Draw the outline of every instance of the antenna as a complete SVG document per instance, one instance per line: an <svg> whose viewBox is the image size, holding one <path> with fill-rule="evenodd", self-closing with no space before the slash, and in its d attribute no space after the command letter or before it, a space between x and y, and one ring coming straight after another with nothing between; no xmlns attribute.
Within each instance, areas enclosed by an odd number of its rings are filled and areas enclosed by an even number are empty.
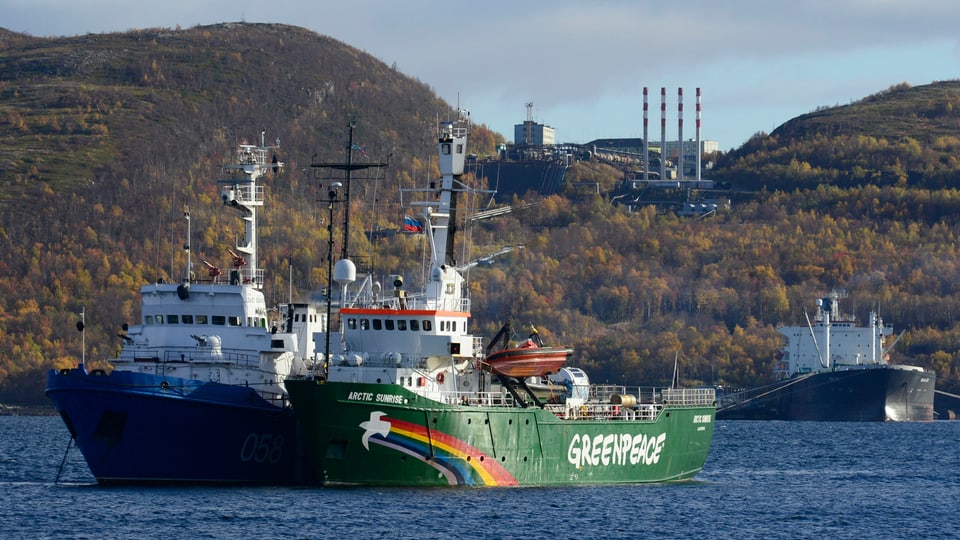
<svg viewBox="0 0 960 540"><path fill-rule="evenodd" d="M375 163L367 162L353 162L353 151L356 150L366 156L365 150L360 146L354 144L353 133L357 123L353 121L348 123L349 135L347 147L347 161L343 163L311 163L310 167L316 169L334 169L344 172L342 187L344 188L343 201L346 202L343 223L343 242L341 250L341 259L349 258L348 244L349 240L349 230L350 188L352 179L369 179L369 177L357 177L352 175L353 171L372 169L381 169L387 166L387 163L379 162Z"/></svg>
<svg viewBox="0 0 960 540"><path fill-rule="evenodd" d="M191 280L191 272L192 268L190 244L191 238L191 220L189 206L185 204L183 213L187 224L187 235L186 242L184 245L184 249L187 258L186 271L186 284L189 285Z"/></svg>
<svg viewBox="0 0 960 540"><path fill-rule="evenodd" d="M340 199L340 190L344 185L340 182L334 182L329 186L328 199L324 200L328 204L329 218L327 226L328 236L328 249L327 258L328 262L326 308L326 312L325 353L323 367L323 378L326 379L328 375L329 362L330 356L330 322L332 315L332 299L333 267L334 231L333 227L334 211L334 207L338 202L346 201L349 206L349 198ZM341 296L341 307L343 304L343 296Z"/></svg>

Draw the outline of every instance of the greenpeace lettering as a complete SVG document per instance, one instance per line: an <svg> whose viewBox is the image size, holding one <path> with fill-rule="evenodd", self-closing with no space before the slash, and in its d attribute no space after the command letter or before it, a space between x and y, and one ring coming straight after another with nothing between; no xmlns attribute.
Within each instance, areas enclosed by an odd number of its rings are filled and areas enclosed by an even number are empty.
<svg viewBox="0 0 960 540"><path fill-rule="evenodd" d="M599 434L592 437L587 434L576 434L571 441L568 450L568 461L579 468L586 466L634 465L642 464L649 465L658 463L666 438L666 434L662 433L658 435L633 435L624 433L622 434Z"/></svg>

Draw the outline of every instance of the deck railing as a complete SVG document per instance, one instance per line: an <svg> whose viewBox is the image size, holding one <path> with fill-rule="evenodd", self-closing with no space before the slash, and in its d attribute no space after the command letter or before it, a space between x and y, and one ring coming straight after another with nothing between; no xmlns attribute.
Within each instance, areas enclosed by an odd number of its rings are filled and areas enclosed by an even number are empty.
<svg viewBox="0 0 960 540"><path fill-rule="evenodd" d="M544 403L544 409L565 420L630 420L639 421L656 419L664 408L716 406L716 398L713 388L629 388L613 385L600 385L591 387L592 400L582 404L569 403ZM471 392L443 392L442 401L448 404L485 407L515 407L516 403L512 395L500 391L479 393Z"/></svg>

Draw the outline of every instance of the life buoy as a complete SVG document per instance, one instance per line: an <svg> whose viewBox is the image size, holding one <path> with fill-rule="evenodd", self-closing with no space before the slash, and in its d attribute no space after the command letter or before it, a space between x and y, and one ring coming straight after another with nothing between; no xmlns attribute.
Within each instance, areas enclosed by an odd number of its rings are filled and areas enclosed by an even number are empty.
<svg viewBox="0 0 960 540"><path fill-rule="evenodd" d="M437 373L436 380L438 384L443 384L445 379L445 377L444 372Z"/></svg>

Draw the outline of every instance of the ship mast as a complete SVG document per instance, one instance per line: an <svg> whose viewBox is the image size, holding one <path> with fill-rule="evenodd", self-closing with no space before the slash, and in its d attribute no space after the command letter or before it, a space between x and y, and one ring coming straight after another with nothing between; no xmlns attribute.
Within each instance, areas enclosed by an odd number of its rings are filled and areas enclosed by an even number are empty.
<svg viewBox="0 0 960 540"><path fill-rule="evenodd" d="M833 310L834 301L829 298L824 298L822 301L818 299L818 304L822 303L821 310L822 308L823 325L824 358L821 359L821 364L824 367L829 369L831 366L830 347L831 317Z"/></svg>
<svg viewBox="0 0 960 540"><path fill-rule="evenodd" d="M454 240L456 229L456 195L460 181L464 173L468 127L465 122L457 121L440 122L437 136L438 144L439 167L441 174L438 202L418 202L412 204L423 207L423 215L427 224L425 228L431 248L431 257L426 289L426 299L433 304L434 308L457 311L465 310L462 293L463 279L456 266L454 254ZM436 191L438 187L431 183L431 187Z"/></svg>
<svg viewBox="0 0 960 540"><path fill-rule="evenodd" d="M238 240L235 246L237 253L232 251L234 268L230 273L230 284L249 284L259 290L263 285L263 270L258 268L257 237L257 209L264 205L264 187L256 182L271 169L278 173L283 164L275 160L269 164L267 157L268 151L279 149L279 140L276 146L265 146L265 131L261 131L259 145L241 144L238 149L237 159L235 163L222 165L222 169L230 176L218 182L225 185L221 192L221 198L224 205L232 207L241 212L245 227L245 235L242 241Z"/></svg>
<svg viewBox="0 0 960 540"><path fill-rule="evenodd" d="M349 241L350 205L350 190L353 171L369 169L381 169L386 167L388 163L380 162L373 163L369 162L361 163L353 161L353 151L357 150L362 152L362 148L354 143L353 133L356 126L355 121L348 124L349 132L346 148L347 160L341 163L333 162L323 162L311 163L310 167L315 169L315 177L322 179L320 169L332 169L344 172L343 183L344 192L342 202L346 203L344 212L343 237L340 260L345 260L349 258L348 245Z"/></svg>
<svg viewBox="0 0 960 540"><path fill-rule="evenodd" d="M440 126L438 137L439 168L442 175L440 189L440 199L437 212L432 214L435 219L433 233L436 239L435 246L439 247L444 246L443 260L440 255L435 249L433 263L436 267L454 263L454 239L456 231L456 216L457 202L454 192L454 181L458 182L464 173L467 130L465 126L452 122L443 122Z"/></svg>

